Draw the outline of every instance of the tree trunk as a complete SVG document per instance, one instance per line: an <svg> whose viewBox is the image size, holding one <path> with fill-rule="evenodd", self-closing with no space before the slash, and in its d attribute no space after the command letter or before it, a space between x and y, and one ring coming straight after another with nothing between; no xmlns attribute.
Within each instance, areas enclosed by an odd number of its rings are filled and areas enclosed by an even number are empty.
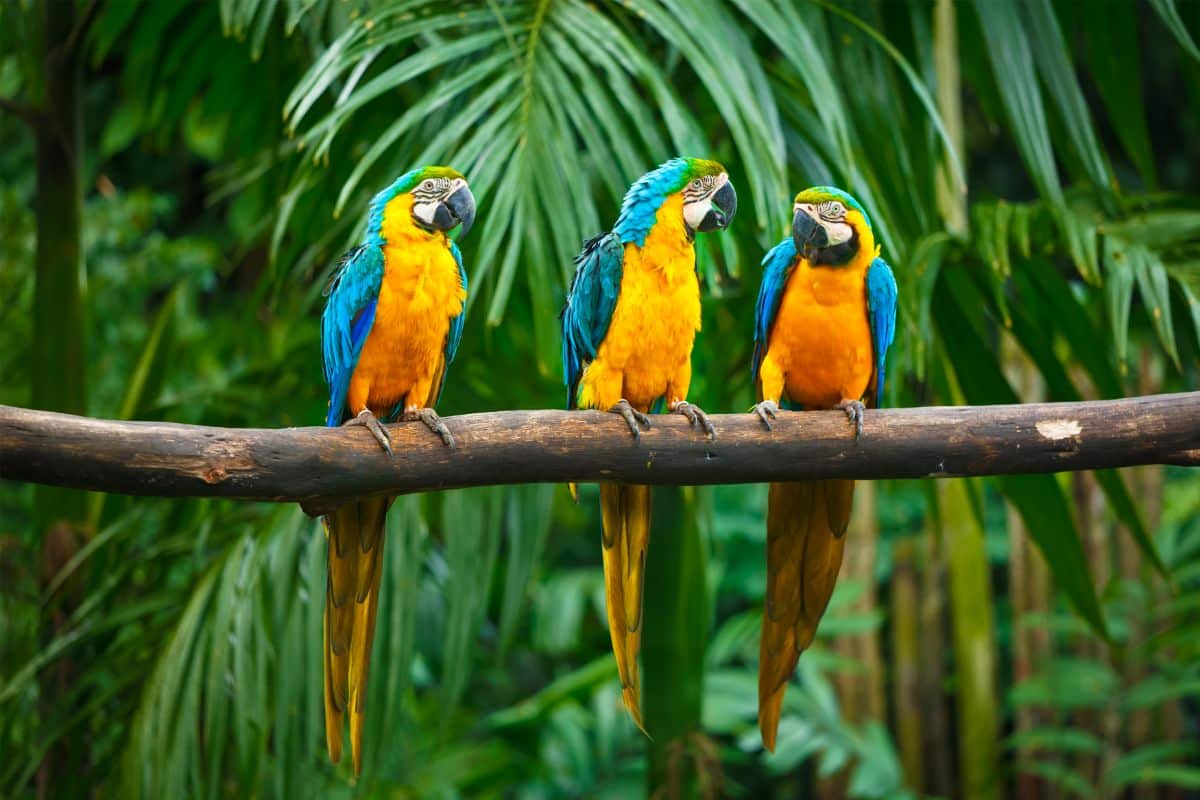
<svg viewBox="0 0 1200 800"><path fill-rule="evenodd" d="M695 489L680 487L666 487L653 490L653 517L645 570L645 601L642 649L642 700L648 739L647 796L667 800L720 796L720 761L715 748L701 731L704 658L708 636L709 619L704 552L696 517Z"/></svg>
<svg viewBox="0 0 1200 800"><path fill-rule="evenodd" d="M1014 506L1006 502L1006 512L1009 548L1009 595L1012 608L1012 683L1016 685L1036 674L1049 656L1049 636L1044 627L1024 628L1023 620L1027 614L1047 612L1048 608L1048 572L1040 552L1032 547L1023 520ZM1044 386L1035 367L1010 335L1004 335L1001 341L1001 352L1006 376L1023 403L1044 400ZM1017 796L1031 800L1049 800L1051 784L1032 773L1017 769L1015 787ZM1049 722L1044 711L1024 706L1015 710L1014 731L1019 733L1032 730ZM1015 752L1019 762L1030 761L1037 755L1032 748L1022 747Z"/></svg>
<svg viewBox="0 0 1200 800"><path fill-rule="evenodd" d="M86 415L85 276L82 249L82 137L81 72L79 60L67 46L75 24L74 3L48 0L42 6L44 33L45 103L34 126L37 182L35 203L36 235L32 400L35 408ZM36 518L43 532L63 519L73 524L83 520L85 494L40 486L35 493Z"/></svg>
<svg viewBox="0 0 1200 800"><path fill-rule="evenodd" d="M895 541L893 548L893 566L890 587L890 620L893 702L896 734L907 785L919 795L924 794L924 745L922 741L922 720L928 715L930 708L921 697L921 610L916 558L917 542L916 537L906 537Z"/></svg>
<svg viewBox="0 0 1200 800"><path fill-rule="evenodd" d="M999 753L995 639L992 592L983 529L973 512L969 494L972 488L967 480L954 480L939 484L939 501L949 565L951 609L957 693L957 725L959 745L959 771L962 796L978 800L999 800L1001 787L998 766Z"/></svg>
<svg viewBox="0 0 1200 800"><path fill-rule="evenodd" d="M919 697L922 710L922 741L927 760L927 791L934 797L954 797L954 736L950 725L948 698L945 690L946 682L947 649L946 642L947 616L946 581L947 567L942 530L930 511L927 515L927 531L924 541L925 557L921 572ZM931 486L928 504L933 505L933 490Z"/></svg>
<svg viewBox="0 0 1200 800"><path fill-rule="evenodd" d="M886 724L886 707L883 669L877 629L862 632L833 639L833 649L840 655L857 663L863 670L854 672L840 671L833 677L843 718L852 723L859 724L871 718ZM838 583L853 581L863 586L863 591L847 608L847 614L865 615L878 607L875 574L875 566L879 531L876 510L876 486L874 482L864 481L856 484L852 516L847 533L847 543ZM820 796L832 800L846 797L853 764L849 764L837 773L822 780Z"/></svg>
<svg viewBox="0 0 1200 800"><path fill-rule="evenodd" d="M1159 575L1147 569L1140 550L1124 526L1118 526L1117 547L1118 573L1123 580L1143 585L1146 589L1146 606L1144 615L1130 615L1129 641L1135 645L1128 649L1124 678L1127 684L1144 680L1149 672L1145 657L1136 645L1157 631L1147 630L1144 623L1155 606L1170 599L1170 593ZM1120 751L1128 753L1157 741L1177 743L1182 740L1170 738L1167 724L1178 712L1178 701L1166 701L1159 708L1134 710L1119 724L1124 733ZM1159 465L1128 470L1134 496L1139 499L1147 529L1153 533L1161 519L1163 495L1164 468ZM1150 345L1142 345L1138 378L1138 391L1147 391L1162 384L1161 359ZM1170 794L1170 789L1140 784L1133 791L1134 800L1150 800Z"/></svg>
<svg viewBox="0 0 1200 800"><path fill-rule="evenodd" d="M45 0L41 5L43 103L34 125L36 157L36 235L32 397L34 407L77 414L86 414L85 276L82 249L82 170L83 148L82 86L75 4L72 0ZM83 492L39 485L34 494L35 533L41 540L40 575L43 591L77 551L84 537L87 495ZM75 738L53 742L46 752L37 776L37 796L82 794L86 781L83 748ZM42 607L40 634L45 647L64 629L77 601L78 587L73 581ZM39 674L39 688L43 699L64 695L73 683L74 667L64 658ZM42 723L54 725L47 703Z"/></svg>

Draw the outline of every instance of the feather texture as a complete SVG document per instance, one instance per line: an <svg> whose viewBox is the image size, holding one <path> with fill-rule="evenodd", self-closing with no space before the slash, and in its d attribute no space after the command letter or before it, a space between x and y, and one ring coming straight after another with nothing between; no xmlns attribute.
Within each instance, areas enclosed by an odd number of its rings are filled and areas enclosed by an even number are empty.
<svg viewBox="0 0 1200 800"><path fill-rule="evenodd" d="M463 332L467 277L459 247L442 232L417 225L412 218L413 198L409 191L427 177L462 177L449 168L433 167L406 173L372 200L364 242L343 257L326 292L328 298L322 317L322 354L330 395L326 425L337 426L366 408L385 421L395 420L407 404L431 408L441 396L448 365L455 357ZM393 497L356 497L322 519L328 539L326 607L323 626L325 726L328 751L333 762L341 761L345 723L348 715L354 771L361 774L368 677L378 608L386 514Z"/></svg>
<svg viewBox="0 0 1200 800"><path fill-rule="evenodd" d="M868 268L866 279L867 303L875 366L872 382L874 387L873 399L875 407L882 407L882 403L886 373L886 359L888 351L894 340L897 308L898 288L891 268L883 259L876 257Z"/></svg>
<svg viewBox="0 0 1200 800"><path fill-rule="evenodd" d="M691 377L690 357L695 335L700 325L700 296L691 231L685 223L682 190L694 177L723 174L722 166L707 160L675 158L638 179L626 193L614 230L584 242L561 316L564 378L568 390L567 407L608 409L623 399L642 412L686 397ZM622 698L637 726L642 727L638 688L638 657L642 632L643 575L650 534L650 487L601 483L602 534L607 614L612 644L622 684Z"/></svg>
<svg viewBox="0 0 1200 800"><path fill-rule="evenodd" d="M589 240L575 260L576 269L561 316L562 330L562 355L565 381L568 388L568 408L576 408L578 386L585 366L596 357L597 351L606 334L616 306L623 274L624 248L616 234L610 232Z"/></svg>
<svg viewBox="0 0 1200 800"><path fill-rule="evenodd" d="M785 407L828 408L864 398L874 407L882 404L887 352L895 337L897 287L890 267L878 256L868 214L853 197L834 187L814 187L797 195L797 203L840 201L848 209L844 220L854 228L855 240L846 260L810 263L790 236L766 254L756 309L752 371L760 399L771 400ZM774 750L785 690L802 651L810 645L833 592L841 562L852 505L854 481L827 480L770 484L767 513L767 588L760 645L759 696L759 725L765 747Z"/></svg>
<svg viewBox="0 0 1200 800"><path fill-rule="evenodd" d="M797 253L793 239L789 236L778 244L767 253L762 262L764 270L756 305L754 340L754 350L752 362L752 373L754 382L758 384L760 366L766 351L773 324L778 312L789 272Z"/></svg>
<svg viewBox="0 0 1200 800"><path fill-rule="evenodd" d="M326 424L331 427L340 425L347 416L345 406L349 384L363 346L373 326L377 301L383 278L385 261L382 249L372 244L363 244L351 250L343 257L326 292L328 297L321 321L321 330L324 372L330 393Z"/></svg>
<svg viewBox="0 0 1200 800"><path fill-rule="evenodd" d="M607 615L613 649L622 686L622 699L636 725L644 731L638 695L638 658L642 632L642 609L645 561L650 531L650 486L603 483L600 487L603 532L602 536Z"/></svg>
<svg viewBox="0 0 1200 800"><path fill-rule="evenodd" d="M759 691L759 725L764 744L773 753L784 694L801 652L810 645L834 588L842 559L845 541L844 535L850 518L854 480L827 480L771 484L768 499L767 526L767 588L760 645Z"/></svg>

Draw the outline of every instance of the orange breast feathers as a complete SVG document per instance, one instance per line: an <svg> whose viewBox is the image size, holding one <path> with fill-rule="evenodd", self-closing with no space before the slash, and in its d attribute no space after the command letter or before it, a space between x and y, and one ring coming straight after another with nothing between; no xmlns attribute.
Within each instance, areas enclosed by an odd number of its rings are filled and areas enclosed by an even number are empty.
<svg viewBox="0 0 1200 800"><path fill-rule="evenodd" d="M657 398L664 395L668 404L686 399L691 377L690 358L695 336L701 325L700 289L695 269L695 252L683 222L683 197L678 193L669 197L658 210L655 224L640 248L634 243L625 244L623 273L618 300L607 333L581 380L580 407L607 409L623 398L642 411L648 410Z"/></svg>
<svg viewBox="0 0 1200 800"><path fill-rule="evenodd" d="M405 193L388 202L383 216L382 233L384 240L385 267L374 320L350 382L347 399L350 412L355 414L367 406L378 416L389 414L400 401L408 409L432 405L435 382L444 367L444 350L451 318L461 314L467 293L462 287L458 267L445 233L424 231L412 222L412 195Z"/></svg>
<svg viewBox="0 0 1200 800"><path fill-rule="evenodd" d="M784 391L790 400L809 408L830 408L844 400L860 400L866 392L874 371L872 339L869 325L865 283L867 270L878 249L868 245L848 264L840 266L811 266L801 255L793 267L787 281L760 371L762 399L779 400Z"/></svg>

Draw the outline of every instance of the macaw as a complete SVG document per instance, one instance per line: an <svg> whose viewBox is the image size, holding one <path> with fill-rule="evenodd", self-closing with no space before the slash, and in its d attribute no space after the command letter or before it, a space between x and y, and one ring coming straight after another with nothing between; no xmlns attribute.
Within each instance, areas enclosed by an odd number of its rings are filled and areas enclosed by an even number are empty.
<svg viewBox="0 0 1200 800"><path fill-rule="evenodd" d="M753 411L769 430L781 404L796 409L842 409L854 426L856 439L863 434L864 396L874 408L882 404L887 353L895 334L897 287L892 270L880 256L869 217L858 201L840 189L823 186L806 189L794 198L792 234L767 253L756 310L753 370L759 401ZM851 512L854 480L834 479L770 484L767 513L767 585L760 650L759 687L759 724L764 745L773 753L784 693L802 651L810 645L831 595L842 559L845 535Z"/></svg>
<svg viewBox="0 0 1200 800"><path fill-rule="evenodd" d="M461 224L459 239L471 226L476 206L465 177L449 167L429 166L405 173L370 201L365 239L343 257L325 294L328 298L321 320L324 373L329 389L328 426L359 425L366 427L390 457L391 439L380 421L420 420L452 448L455 439L433 409L443 389L447 366L453 360L462 335L468 282L460 251L446 233ZM324 699L327 746L332 762L341 761L344 714L349 711L351 751L356 775L361 773L363 713L381 577L385 516L394 496L355 497L322 518L328 541L328 576L324 624Z"/></svg>
<svg viewBox="0 0 1200 800"><path fill-rule="evenodd" d="M687 400L691 374L690 353L701 322L700 287L693 242L696 232L727 228L736 211L736 193L724 168L716 162L693 158L673 158L637 180L626 193L614 230L587 241L575 261L576 269L562 314L562 351L568 408L604 409L622 416L636 441L650 424L646 413L665 404L668 411L686 416L691 425L713 438L716 433L705 412ZM638 694L637 657L640 646L644 566L650 526L649 486L601 483L602 538L608 624L622 687L623 701L636 724L643 729Z"/></svg>

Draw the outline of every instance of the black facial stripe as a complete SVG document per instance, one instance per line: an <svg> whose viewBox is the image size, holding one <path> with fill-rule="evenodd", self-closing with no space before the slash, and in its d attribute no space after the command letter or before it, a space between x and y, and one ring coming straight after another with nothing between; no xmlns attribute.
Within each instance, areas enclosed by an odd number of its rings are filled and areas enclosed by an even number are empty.
<svg viewBox="0 0 1200 800"><path fill-rule="evenodd" d="M436 178L421 182L412 192L415 199L419 201L431 201L439 199L443 197L448 193L451 183L447 178Z"/></svg>
<svg viewBox="0 0 1200 800"><path fill-rule="evenodd" d="M860 243L857 231L852 229L852 236L844 242L825 248L814 248L806 255L811 265L816 266L822 265L839 266L849 263L858 252Z"/></svg>
<svg viewBox="0 0 1200 800"><path fill-rule="evenodd" d="M682 192L685 204L703 201L711 197L717 188L717 177L712 175L707 175L693 180L686 185Z"/></svg>

